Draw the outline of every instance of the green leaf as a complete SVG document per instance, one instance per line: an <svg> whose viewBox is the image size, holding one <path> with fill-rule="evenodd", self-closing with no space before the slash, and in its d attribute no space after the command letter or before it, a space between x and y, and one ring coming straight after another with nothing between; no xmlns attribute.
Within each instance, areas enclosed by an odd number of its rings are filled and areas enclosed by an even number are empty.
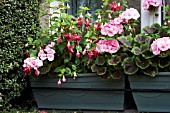
<svg viewBox="0 0 170 113"><path fill-rule="evenodd" d="M122 73L118 70L115 71L115 72L111 74L111 77L114 79L120 79L122 75Z"/></svg>
<svg viewBox="0 0 170 113"><path fill-rule="evenodd" d="M72 65L72 68L75 72L77 68L75 65Z"/></svg>
<svg viewBox="0 0 170 113"><path fill-rule="evenodd" d="M70 62L71 58L70 55L66 54L64 56L64 63L66 63Z"/></svg>
<svg viewBox="0 0 170 113"><path fill-rule="evenodd" d="M124 68L124 72L127 74L135 74L138 70L138 68L135 63L133 59L134 58L127 57L129 58L125 58L122 64L123 68Z"/></svg>
<svg viewBox="0 0 170 113"><path fill-rule="evenodd" d="M148 50L149 50L150 45L148 44L141 44L140 48L142 53Z"/></svg>
<svg viewBox="0 0 170 113"><path fill-rule="evenodd" d="M139 68L144 69L146 69L150 64L150 60L142 58L143 57L136 57L136 64Z"/></svg>
<svg viewBox="0 0 170 113"><path fill-rule="evenodd" d="M120 36L122 37L118 37L118 41L120 41L123 45L127 40L128 39L124 36Z"/></svg>
<svg viewBox="0 0 170 113"><path fill-rule="evenodd" d="M97 72L99 69L99 67L95 64L94 63L91 67L92 72Z"/></svg>
<svg viewBox="0 0 170 113"><path fill-rule="evenodd" d="M142 71L145 75L151 75L149 76L153 77L158 74L158 68L154 66L149 66L148 68Z"/></svg>
<svg viewBox="0 0 170 113"><path fill-rule="evenodd" d="M105 62L105 57L101 56L97 56L95 63L99 65L103 65Z"/></svg>
<svg viewBox="0 0 170 113"><path fill-rule="evenodd" d="M99 69L98 67L97 74L100 75L104 75L106 73L106 69L108 68L104 67L100 67Z"/></svg>
<svg viewBox="0 0 170 113"><path fill-rule="evenodd" d="M51 67L51 65L49 64L44 64L43 66L39 68L40 74L46 74L50 71Z"/></svg>
<svg viewBox="0 0 170 113"><path fill-rule="evenodd" d="M147 50L143 52L142 55L145 59L153 58L155 55L149 50Z"/></svg>
<svg viewBox="0 0 170 113"><path fill-rule="evenodd" d="M66 47L66 43L61 42L61 43L58 44L58 47L61 52L63 52L64 48Z"/></svg>
<svg viewBox="0 0 170 113"><path fill-rule="evenodd" d="M116 55L112 55L111 59L108 60L108 64L111 65L117 65L121 60L120 56Z"/></svg>
<svg viewBox="0 0 170 113"><path fill-rule="evenodd" d="M170 57L169 56L164 58L159 58L159 64L158 62L159 67L164 68L170 66Z"/></svg>
<svg viewBox="0 0 170 113"><path fill-rule="evenodd" d="M141 51L139 47L133 47L131 51L132 53L136 55L140 55L141 53Z"/></svg>
<svg viewBox="0 0 170 113"><path fill-rule="evenodd" d="M146 38L146 37L141 34L139 35L137 35L134 39L135 42L141 43L145 42Z"/></svg>
<svg viewBox="0 0 170 113"><path fill-rule="evenodd" d="M54 72L58 73L62 71L60 70L64 69L62 67L59 67L55 68Z"/></svg>
<svg viewBox="0 0 170 113"><path fill-rule="evenodd" d="M129 56L125 53L118 53L118 56L120 56L121 60L122 61Z"/></svg>
<svg viewBox="0 0 170 113"><path fill-rule="evenodd" d="M33 42L33 38L28 37L30 38L28 38L29 44L32 44Z"/></svg>
<svg viewBox="0 0 170 113"><path fill-rule="evenodd" d="M71 72L70 68L65 68L65 71L67 74L71 74Z"/></svg>

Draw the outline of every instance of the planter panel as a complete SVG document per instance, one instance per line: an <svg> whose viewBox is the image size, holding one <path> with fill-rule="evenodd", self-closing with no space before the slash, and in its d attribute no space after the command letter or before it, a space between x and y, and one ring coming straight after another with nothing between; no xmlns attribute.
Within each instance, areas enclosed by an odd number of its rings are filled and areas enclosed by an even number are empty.
<svg viewBox="0 0 170 113"><path fill-rule="evenodd" d="M62 83L60 87L57 84L58 78L42 79L30 79L31 85L35 99L38 105L38 108L55 109L70 109L91 110L124 110L124 95L125 81L125 77L120 78L122 79L117 80L111 79L107 80L103 80L98 77L97 75L93 74L81 74L80 77L75 80L72 79L67 77L67 81L66 83Z"/></svg>
<svg viewBox="0 0 170 113"><path fill-rule="evenodd" d="M160 72L156 77L144 76L141 77L137 76L128 76L130 84L131 90L132 88L132 92L138 111L141 112L170 112L170 91L170 72Z"/></svg>

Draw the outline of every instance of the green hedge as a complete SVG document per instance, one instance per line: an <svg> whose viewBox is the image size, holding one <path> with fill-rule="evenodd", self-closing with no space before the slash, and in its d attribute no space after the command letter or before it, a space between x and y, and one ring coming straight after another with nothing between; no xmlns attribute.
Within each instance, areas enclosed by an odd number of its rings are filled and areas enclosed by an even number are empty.
<svg viewBox="0 0 170 113"><path fill-rule="evenodd" d="M10 107L10 101L14 98L20 96L22 90L25 83L22 79L23 79L23 70L22 65L24 57L25 45L27 42L27 38L30 37L34 37L35 35L36 29L34 29L38 26L39 10L39 1L37 0L0 0L0 76L1 80L0 87L0 108L4 110L5 109L9 109Z"/></svg>

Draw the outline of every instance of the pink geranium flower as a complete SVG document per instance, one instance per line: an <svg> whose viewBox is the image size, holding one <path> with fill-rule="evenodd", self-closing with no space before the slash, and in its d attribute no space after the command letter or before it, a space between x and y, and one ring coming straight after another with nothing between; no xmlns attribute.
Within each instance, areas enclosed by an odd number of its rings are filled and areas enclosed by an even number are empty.
<svg viewBox="0 0 170 113"><path fill-rule="evenodd" d="M112 53L116 53L117 52L119 48L119 44L117 40L100 40L96 45L96 50L100 53L105 52Z"/></svg>
<svg viewBox="0 0 170 113"><path fill-rule="evenodd" d="M148 10L152 7L155 7L156 8L162 5L162 0L144 0L143 5L142 5L144 9L144 10Z"/></svg>
<svg viewBox="0 0 170 113"><path fill-rule="evenodd" d="M168 37L162 37L164 38L160 38L154 41L153 42L151 45L151 51L154 53L152 54L159 55L161 51L166 51L170 49L170 38Z"/></svg>

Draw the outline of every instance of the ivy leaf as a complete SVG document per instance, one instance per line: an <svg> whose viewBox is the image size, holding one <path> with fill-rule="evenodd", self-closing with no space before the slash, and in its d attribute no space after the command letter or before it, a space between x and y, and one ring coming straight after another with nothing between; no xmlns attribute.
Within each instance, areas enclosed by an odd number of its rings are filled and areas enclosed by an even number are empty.
<svg viewBox="0 0 170 113"><path fill-rule="evenodd" d="M108 64L110 65L114 65L114 66L118 64L121 60L120 56L116 55L112 55L112 58L108 60Z"/></svg>
<svg viewBox="0 0 170 113"><path fill-rule="evenodd" d="M133 47L131 51L133 53L136 55L140 55L141 53L141 51L139 47Z"/></svg>
<svg viewBox="0 0 170 113"><path fill-rule="evenodd" d="M99 69L98 67L97 74L100 75L104 75L106 73L106 69L108 68L104 67L100 67Z"/></svg>
<svg viewBox="0 0 170 113"><path fill-rule="evenodd" d="M103 65L105 62L105 57L101 56L97 56L95 63L99 65Z"/></svg>
<svg viewBox="0 0 170 113"><path fill-rule="evenodd" d="M150 60L142 58L143 57L137 57L136 60L136 65L142 69L146 69L150 64Z"/></svg>
<svg viewBox="0 0 170 113"><path fill-rule="evenodd" d="M154 66L150 66L142 72L146 75L151 75L149 76L153 77L158 74L158 68Z"/></svg>
<svg viewBox="0 0 170 113"><path fill-rule="evenodd" d="M77 68L75 65L72 65L72 69L75 71Z"/></svg>
<svg viewBox="0 0 170 113"><path fill-rule="evenodd" d="M151 44L155 38L151 37L148 37L145 41L145 43L149 44L150 46Z"/></svg>

